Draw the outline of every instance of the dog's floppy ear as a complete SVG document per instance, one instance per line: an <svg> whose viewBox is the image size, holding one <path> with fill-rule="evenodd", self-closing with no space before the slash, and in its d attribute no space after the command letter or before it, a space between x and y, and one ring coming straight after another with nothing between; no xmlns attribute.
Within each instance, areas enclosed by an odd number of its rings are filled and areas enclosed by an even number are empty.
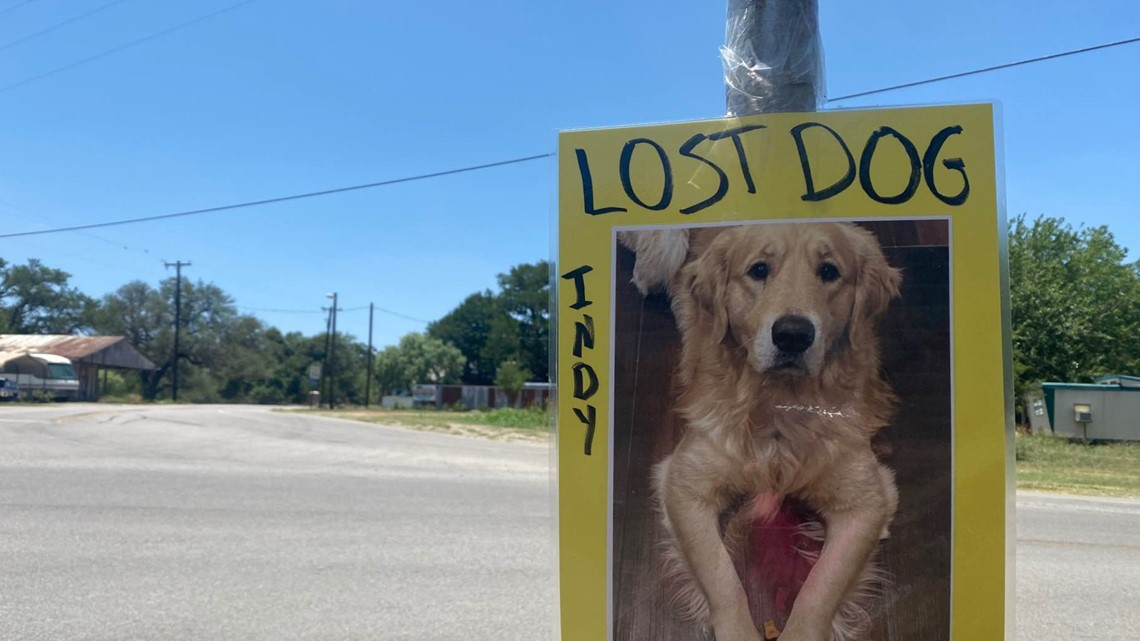
<svg viewBox="0 0 1140 641"><path fill-rule="evenodd" d="M681 273L680 285L675 296L675 312L682 329L696 328L703 319L712 325L700 330L719 340L724 337L728 329L727 291L728 279L727 252L721 244L714 243L686 264Z"/></svg>
<svg viewBox="0 0 1140 641"><path fill-rule="evenodd" d="M856 240L859 267L856 282L856 290L852 321L852 334L857 336L866 331L873 331L875 323L886 311L893 299L899 296L902 277L901 271L889 265L875 237L870 231L852 226L849 230Z"/></svg>

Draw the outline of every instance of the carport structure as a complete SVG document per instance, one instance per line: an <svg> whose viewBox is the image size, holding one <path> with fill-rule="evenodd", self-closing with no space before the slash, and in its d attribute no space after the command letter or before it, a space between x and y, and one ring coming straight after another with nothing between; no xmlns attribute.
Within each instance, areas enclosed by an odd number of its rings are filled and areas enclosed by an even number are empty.
<svg viewBox="0 0 1140 641"><path fill-rule="evenodd" d="M144 356L123 336L24 335L6 334L0 336L0 352L30 352L56 355L69 359L74 365L80 383L79 400L96 401L99 395L99 370L104 369L133 370L153 370L156 366Z"/></svg>

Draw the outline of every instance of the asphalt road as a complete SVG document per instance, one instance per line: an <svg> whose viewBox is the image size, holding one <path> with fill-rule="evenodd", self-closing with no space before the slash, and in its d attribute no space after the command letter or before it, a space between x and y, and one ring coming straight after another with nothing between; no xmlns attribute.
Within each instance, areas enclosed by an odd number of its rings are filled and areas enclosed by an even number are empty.
<svg viewBox="0 0 1140 641"><path fill-rule="evenodd" d="M1017 641L1140 641L1140 502L1123 500L1071 498L1021 494L1018 500L1017 592Z"/></svg>
<svg viewBox="0 0 1140 641"><path fill-rule="evenodd" d="M0 407L0 641L107 641L439 639L540 641L552 637L555 598L547 448L539 445L502 443L282 413L251 407ZM1136 641L1140 631L1140 503L1022 495L1018 515L1018 641L1071 640Z"/></svg>
<svg viewBox="0 0 1140 641"><path fill-rule="evenodd" d="M55 409L0 407L0 641L82 641L447 639L536 641L553 630L554 596L547 448L537 445L508 444L236 407L105 408L99 407Z"/></svg>

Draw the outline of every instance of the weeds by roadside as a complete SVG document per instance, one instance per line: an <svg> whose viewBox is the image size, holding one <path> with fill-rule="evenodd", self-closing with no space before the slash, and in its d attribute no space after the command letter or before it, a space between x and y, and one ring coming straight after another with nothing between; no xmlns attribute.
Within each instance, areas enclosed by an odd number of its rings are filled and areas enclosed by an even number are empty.
<svg viewBox="0 0 1140 641"><path fill-rule="evenodd" d="M1090 443L1043 435L1029 436L1018 433L1016 441L1017 484L1019 489L1099 496L1140 496L1140 443Z"/></svg>
<svg viewBox="0 0 1140 641"><path fill-rule="evenodd" d="M536 408L519 409L511 408L466 411L425 409L403 410L347 408L335 411L309 409L304 411L372 423L394 425L496 439L504 439L538 441L546 438L549 416L547 411Z"/></svg>

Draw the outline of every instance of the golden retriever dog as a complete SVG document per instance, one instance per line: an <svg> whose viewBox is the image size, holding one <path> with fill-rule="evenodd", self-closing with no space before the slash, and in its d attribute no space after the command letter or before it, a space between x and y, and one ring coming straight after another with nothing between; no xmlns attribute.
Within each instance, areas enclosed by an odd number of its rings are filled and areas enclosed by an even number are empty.
<svg viewBox="0 0 1140 641"><path fill-rule="evenodd" d="M888 423L896 399L882 377L875 325L899 292L901 273L889 266L873 234L857 226L843 223L792 223L695 230L685 243L687 262L673 273L668 287L682 340L677 408L687 427L673 452L654 467L654 488L674 560L691 582L683 608L709 624L717 641L759 641L745 592L726 543L722 517L743 499L765 495L802 500L819 514L824 524L824 545L794 601L780 641L818 641L847 638L854 632L843 610L867 577L870 559L893 518L898 498L892 470L880 463L872 449L871 437ZM621 242L637 245L629 234Z"/></svg>

